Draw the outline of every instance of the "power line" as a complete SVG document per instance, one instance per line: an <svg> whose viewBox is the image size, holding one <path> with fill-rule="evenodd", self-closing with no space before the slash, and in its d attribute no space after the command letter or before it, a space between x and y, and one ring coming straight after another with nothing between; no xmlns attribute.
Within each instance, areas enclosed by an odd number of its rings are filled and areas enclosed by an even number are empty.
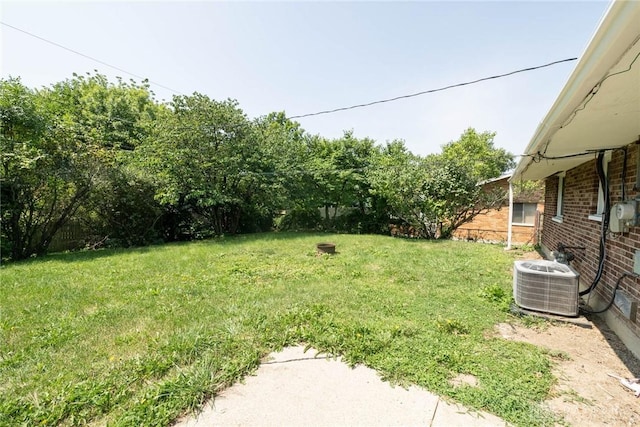
<svg viewBox="0 0 640 427"><path fill-rule="evenodd" d="M454 84L439 88L422 91L419 92L371 102L316 112L291 116L287 118L292 119L296 119L327 114L371 106L419 96L432 93L448 90L454 88L470 85L489 80L507 77L516 74L535 70L552 66L558 64L577 60L577 58L568 58L541 65L521 69L502 74L482 78L471 81ZM179 91L126 70L80 52L50 40L4 22L0 20L0 24L70 52L90 60L101 64L129 75L141 80L145 80L154 85L174 93L187 96Z"/></svg>
<svg viewBox="0 0 640 427"><path fill-rule="evenodd" d="M333 113L348 110L366 107L378 104L386 103L427 94L443 91L454 88L478 83L484 81L501 78L516 74L552 66L558 64L577 60L577 58L568 58L537 66L517 70L506 73L478 79L472 81L455 84L439 88L427 90L411 94L360 104L312 113L297 115L289 117L291 119L297 119L307 117Z"/></svg>
<svg viewBox="0 0 640 427"><path fill-rule="evenodd" d="M419 96L442 91L458 87L475 84L484 81L501 78L516 74L535 70L548 67L562 63L577 60L577 58L568 58L537 66L530 67L513 71L506 73L446 86L439 88L422 91L415 93L366 103L343 107L311 113L291 116L289 119L296 119L327 114L370 106ZM70 52L124 73L141 80L145 80L154 85L180 95L185 95L184 93L126 70L80 52L7 23L0 21L0 24Z"/></svg>
<svg viewBox="0 0 640 427"><path fill-rule="evenodd" d="M113 65L62 45L50 40L1 21L0 24L45 42L85 58L119 71L141 80L145 80L154 85L177 94L182 95L186 94L154 81L146 79L146 78Z"/></svg>

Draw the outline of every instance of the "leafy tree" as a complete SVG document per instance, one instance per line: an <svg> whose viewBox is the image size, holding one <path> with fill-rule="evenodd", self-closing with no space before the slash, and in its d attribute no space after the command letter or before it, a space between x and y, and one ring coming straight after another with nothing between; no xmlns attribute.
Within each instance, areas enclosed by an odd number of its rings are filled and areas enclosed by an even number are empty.
<svg viewBox="0 0 640 427"><path fill-rule="evenodd" d="M428 210L430 201L420 192L426 180L426 176L422 159L409 151L403 141L398 140L387 143L374 159L374 163L368 174L372 195L385 202L389 213L389 221L400 227L411 227L411 231L407 230L406 233L426 238L435 237L435 230L425 216L424 212Z"/></svg>
<svg viewBox="0 0 640 427"><path fill-rule="evenodd" d="M339 209L357 209L360 216L365 215L370 202L369 184L366 175L367 169L371 164L376 148L372 139L356 139L350 131L344 133L343 137L335 140L328 140L317 136L309 139L310 155L306 165L313 184L313 189L307 199L313 208L323 207L324 211L325 226L329 227L331 223L335 224Z"/></svg>
<svg viewBox="0 0 640 427"><path fill-rule="evenodd" d="M90 226L96 217L106 217L110 214L105 207L114 202L117 192L113 192L113 179L122 175L119 171L122 152L134 149L142 134L153 118L147 114L155 105L146 86L125 83L111 84L101 75L78 76L37 91L26 88L16 79L3 80L0 84L0 105L2 125L2 235L5 252L10 245L11 258L17 259L46 252L56 233L67 223L81 219ZM121 193L136 194L124 188ZM130 218L127 212L121 213Z"/></svg>
<svg viewBox="0 0 640 427"><path fill-rule="evenodd" d="M65 117L67 121L74 124L70 130L77 139L86 144L102 148L117 148L130 151L146 137L157 112L157 107L146 80L141 85L131 81L127 83L118 77L117 83L110 83L105 76L98 74L93 75L88 72L86 76L74 74L73 78L57 83L46 91L57 105L57 114ZM114 151L109 153L115 156L120 151Z"/></svg>
<svg viewBox="0 0 640 427"><path fill-rule="evenodd" d="M529 201L535 200L544 201L544 193L545 189L544 184L544 180L536 181L528 181L520 180L512 183L513 187L513 193L514 200L518 200Z"/></svg>
<svg viewBox="0 0 640 427"><path fill-rule="evenodd" d="M467 128L457 141L452 141L442 147L442 157L452 164L470 170L471 175L478 183L492 178L496 178L506 171L514 167L514 156L503 149L494 147L494 141L495 133L489 132L478 133L474 128Z"/></svg>
<svg viewBox="0 0 640 427"><path fill-rule="evenodd" d="M476 172L474 173L472 164L465 168L458 162L450 160L443 156L434 155L427 158L428 178L424 187L425 192L432 201L428 214L431 224L435 225L435 238L449 238L458 227L471 220L479 214L500 205L506 196L505 192L499 190L485 191L482 186L478 185Z"/></svg>
<svg viewBox="0 0 640 427"><path fill-rule="evenodd" d="M358 208L363 215L365 213L369 200L369 185L366 176L366 171L371 165L372 159L376 151L373 140L367 138L363 139L358 139L353 136L353 132L349 131L344 133L343 137L333 142L336 148L333 163L338 173L339 184L340 189L337 195L337 205L342 206L349 206Z"/></svg>
<svg viewBox="0 0 640 427"><path fill-rule="evenodd" d="M156 198L173 214L174 220L167 223L165 234L167 238L192 238L210 235L235 234L248 224L249 219L258 217L271 219L282 190L281 181L274 181L274 171L277 166L277 146L266 146L259 130L269 131L278 118L266 119L259 126L247 119L235 100L219 102L197 92L191 96L175 96L170 106L159 119L154 135L136 151L139 166L153 175L157 186Z"/></svg>
<svg viewBox="0 0 640 427"><path fill-rule="evenodd" d="M470 221L479 214L500 205L507 195L501 190L484 191L479 184L485 181L499 176L515 166L513 155L502 148L494 148L494 141L495 133L487 132L478 133L474 128L467 128L457 141L448 143L443 147L441 156L433 156L434 165L429 168L437 172L436 198L441 199L438 205L436 219L439 236L445 238L450 237L455 229L465 223Z"/></svg>
<svg viewBox="0 0 640 427"><path fill-rule="evenodd" d="M2 236L11 245L11 258L20 259L36 254L44 254L55 234L76 212L89 193L95 181L100 161L78 139L73 137L72 124L65 116L59 114L56 103L43 92L36 92L24 87L18 80L10 79L0 81L0 116L2 121L1 142L1 153L2 169L0 177L2 188Z"/></svg>
<svg viewBox="0 0 640 427"><path fill-rule="evenodd" d="M128 164L128 159L118 161L115 167L109 169L101 183L95 187L86 203L76 216L76 220L83 225L83 229L88 231L87 241L95 245L107 244L113 246L137 246L149 244L161 240L161 221L165 213L161 206L155 199L155 193L156 189L152 181Z"/></svg>
<svg viewBox="0 0 640 427"><path fill-rule="evenodd" d="M87 74L55 84L46 94L57 104L58 111L71 123L71 135L99 160L96 171L96 178L87 199L79 209L74 220L99 239L108 237L110 242L125 246L149 243L157 237L154 227L161 214L160 206L153 200L154 188L151 182L131 165L132 151L149 136L162 107L156 104L146 81L141 84L126 82L119 78L115 84L110 83L105 76Z"/></svg>
<svg viewBox="0 0 640 427"><path fill-rule="evenodd" d="M0 194L2 205L0 220L2 245L2 257L23 258L31 252L32 241L36 239L33 214L36 208L33 199L39 186L43 185L44 177L38 175L38 167L43 161L45 154L44 140L47 130L48 122L36 100L35 93L22 85L18 79L0 80L0 118L1 122L0 143L0 158L2 165L0 172Z"/></svg>
<svg viewBox="0 0 640 427"><path fill-rule="evenodd" d="M447 144L444 148L442 154L432 155L423 158L410 153L400 140L387 144L378 160L377 168L370 175L372 191L386 200L392 216L411 229L409 234L425 238L449 238L454 230L480 213L501 203L505 196L503 193L483 192L478 184L481 180L500 175L510 165L512 156L501 149L494 149L492 143L493 134L478 135L470 128L464 133L459 141Z"/></svg>
<svg viewBox="0 0 640 427"><path fill-rule="evenodd" d="M278 210L286 208L291 208L300 203L305 204L301 200L308 198L309 194L309 181L305 179L305 172L304 167L309 155L308 136L298 123L286 118L284 112L275 112L259 118L254 121L256 132L256 142L260 145L261 161L261 169L265 178L264 185L268 185L270 195L269 199L262 202L265 206L269 205L271 209Z"/></svg>

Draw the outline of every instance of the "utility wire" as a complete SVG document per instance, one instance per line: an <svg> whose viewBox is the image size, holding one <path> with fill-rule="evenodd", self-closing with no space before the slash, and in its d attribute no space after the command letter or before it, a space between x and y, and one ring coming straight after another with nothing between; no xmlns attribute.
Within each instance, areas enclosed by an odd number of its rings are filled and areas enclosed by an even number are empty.
<svg viewBox="0 0 640 427"><path fill-rule="evenodd" d="M484 81L501 78L516 74L552 66L558 64L577 60L577 58L567 58L542 65L521 69L502 74L496 75L475 80L451 85L439 88L427 90L415 93L376 101L328 110L311 113L292 116L288 119L295 119L333 113L348 110L366 107L378 104L386 103L408 98L416 97L421 95L443 91L454 88L478 83Z"/></svg>
<svg viewBox="0 0 640 427"><path fill-rule="evenodd" d="M569 125L575 118L580 111L584 110L591 101L596 95L605 81L611 77L629 72L632 68L634 64L640 56L640 51L634 58L626 69L613 73L609 74L599 81L586 96L583 100L583 105L575 109L569 118L559 128L562 129Z"/></svg>
<svg viewBox="0 0 640 427"><path fill-rule="evenodd" d="M571 158L587 156L588 155L592 155L598 152L598 151L607 150L607 148L600 149L594 149L581 152L564 155L558 156L547 156L542 152L538 152L535 154L523 154L519 157L530 157L534 163L538 163L543 160L559 160Z"/></svg>
<svg viewBox="0 0 640 427"><path fill-rule="evenodd" d="M296 119L327 114L370 106L420 96L426 94L438 92L458 87L475 84L484 81L501 78L516 74L535 70L548 67L562 63L577 60L577 58L568 58L541 65L521 69L502 74L492 76L478 79L472 81L460 83L438 88L376 101L328 110L292 116L288 119ZM70 52L142 80L146 80L150 83L154 85L180 95L185 95L184 93L126 70L80 52L7 23L0 21L0 24Z"/></svg>
<svg viewBox="0 0 640 427"><path fill-rule="evenodd" d="M596 96L604 82L611 77L626 73L630 71L640 56L640 52L639 51L626 69L613 73L607 75L598 82L585 97L581 102L583 104L576 108L563 123L554 130L553 134L558 131L567 127L575 118L579 112L585 110L587 106L595 96ZM553 137L549 137L541 154L539 151L538 155L542 154L544 157Z"/></svg>
<svg viewBox="0 0 640 427"><path fill-rule="evenodd" d="M370 106L419 96L432 93L443 91L454 88L475 84L481 82L505 77L520 73L531 71L552 66L558 64L577 60L577 58L568 58L541 65L521 69L502 74L491 76L438 88L376 101L328 110L287 117L290 119L296 119L327 114ZM180 95L186 95L179 91L126 70L80 52L50 40L4 22L0 20L0 24L70 52L142 80L145 80L154 85ZM134 123L128 120L114 117L109 120ZM603 81L613 75L620 74L629 70L624 71L607 76ZM582 153L568 156L571 157L589 153ZM631 65L638 58L637 55ZM535 157L530 155L523 155L528 156Z"/></svg>
<svg viewBox="0 0 640 427"><path fill-rule="evenodd" d="M156 86L180 95L185 95L185 94L169 87L145 78L141 76L118 67L80 52L72 49L50 40L1 21L0 24L45 42L85 58L119 71L141 80L146 80L150 83Z"/></svg>

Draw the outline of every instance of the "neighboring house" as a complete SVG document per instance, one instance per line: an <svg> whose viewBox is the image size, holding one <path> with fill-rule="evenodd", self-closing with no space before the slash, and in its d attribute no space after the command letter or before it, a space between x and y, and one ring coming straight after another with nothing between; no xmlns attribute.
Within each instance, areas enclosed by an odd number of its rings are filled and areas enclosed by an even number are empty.
<svg viewBox="0 0 640 427"><path fill-rule="evenodd" d="M570 265L580 273L580 289L584 290L597 281L594 291L583 296L594 310L602 309L611 298L618 282L617 301L603 315L609 325L636 355L640 357L640 316L635 316L635 308L640 299L640 278L626 273L640 270L640 108L640 1L614 1L610 7L568 81L534 135L512 177L513 182L523 179L545 179L545 213L541 240L542 248L548 256L562 244L575 247L568 250L576 256ZM625 220L617 220L618 212Z"/></svg>
<svg viewBox="0 0 640 427"><path fill-rule="evenodd" d="M540 220L544 205L544 195L541 191L529 192L517 192L513 198L513 208L510 208L509 199L509 181L511 173L482 183L483 191L490 192L500 191L505 195L504 202L499 206L475 216L473 220L460 226L454 233L453 237L458 239L497 243L509 243L509 229L511 225L511 244L519 245L529 244L534 245L538 243L538 237L540 229Z"/></svg>

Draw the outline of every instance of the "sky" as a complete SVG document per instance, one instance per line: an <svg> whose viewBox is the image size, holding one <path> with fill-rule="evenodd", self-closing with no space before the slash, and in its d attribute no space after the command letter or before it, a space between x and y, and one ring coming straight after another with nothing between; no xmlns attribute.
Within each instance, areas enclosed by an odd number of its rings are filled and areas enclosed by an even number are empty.
<svg viewBox="0 0 640 427"><path fill-rule="evenodd" d="M0 4L0 21L122 70L117 70L1 24L1 78L20 77L24 84L35 89L95 70L115 81L116 76L141 81L123 71L149 79L157 100L169 101L175 94L203 93L216 100L235 99L250 119L279 110L293 116L392 98L581 56L609 5L608 1L570 1L372 2L333 2L107 1L42 2L3 0ZM414 154L439 153L443 144L457 140L467 127L496 133L494 144L517 155L522 153L578 62L574 61L472 85L358 109L297 119L306 132L336 139L349 129L356 137L373 139L380 144L400 138Z"/></svg>

